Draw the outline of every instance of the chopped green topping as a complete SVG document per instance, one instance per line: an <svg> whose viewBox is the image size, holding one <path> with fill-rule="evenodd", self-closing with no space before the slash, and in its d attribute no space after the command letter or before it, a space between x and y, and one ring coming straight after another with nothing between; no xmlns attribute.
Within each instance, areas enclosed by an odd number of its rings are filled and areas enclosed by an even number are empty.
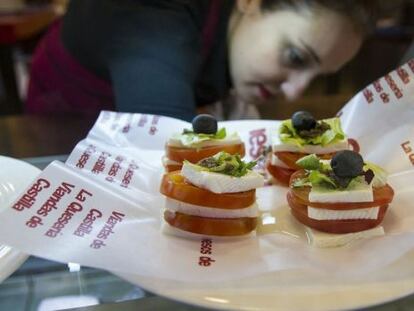
<svg viewBox="0 0 414 311"><path fill-rule="evenodd" d="M329 124L323 121L318 121L320 122L317 122L315 127L311 129L307 130L302 130L298 131L296 128L296 131L300 137L307 139L311 139L322 135L331 128Z"/></svg>
<svg viewBox="0 0 414 311"><path fill-rule="evenodd" d="M224 152L220 152L213 156L202 160L197 163L197 165L211 172L221 173L227 175L237 177L241 177L245 175L256 165L256 161L247 162L242 161L238 154L232 155L228 153Z"/></svg>
<svg viewBox="0 0 414 311"><path fill-rule="evenodd" d="M299 132L295 129L292 123L291 119L283 121L279 129L279 135L281 142L288 144L296 145L300 147L307 145L319 145L324 146L337 143L345 139L345 135L341 127L340 118L331 118L318 121L316 127L310 130L303 130Z"/></svg>
<svg viewBox="0 0 414 311"><path fill-rule="evenodd" d="M185 146L193 146L199 144L204 141L211 140L216 140L223 139L227 136L225 128L221 128L214 134L195 133L193 130L184 129L180 138L181 143Z"/></svg>

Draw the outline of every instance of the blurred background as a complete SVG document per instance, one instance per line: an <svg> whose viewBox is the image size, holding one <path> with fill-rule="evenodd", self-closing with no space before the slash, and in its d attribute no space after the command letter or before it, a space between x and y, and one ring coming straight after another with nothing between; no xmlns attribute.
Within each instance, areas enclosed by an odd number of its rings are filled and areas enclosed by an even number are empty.
<svg viewBox="0 0 414 311"><path fill-rule="evenodd" d="M288 117L295 111L306 106L317 118L332 116L354 95L365 86L387 73L414 56L414 0L403 0L398 2L386 0L390 8L380 21L375 32L366 42L356 58L339 72L333 75L321 77L315 80L300 99L292 103L282 100L278 100L277 105L270 103L258 107L263 118L283 119ZM52 22L63 14L69 0L0 0L0 74L0 115L22 114L22 103L25 97L32 53L38 41Z"/></svg>

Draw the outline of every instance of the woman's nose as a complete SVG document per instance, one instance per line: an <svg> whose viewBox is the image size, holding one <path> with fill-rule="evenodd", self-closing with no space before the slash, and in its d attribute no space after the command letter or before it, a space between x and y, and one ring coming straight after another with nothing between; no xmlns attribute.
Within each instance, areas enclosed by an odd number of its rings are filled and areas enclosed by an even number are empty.
<svg viewBox="0 0 414 311"><path fill-rule="evenodd" d="M297 99L304 91L309 84L313 77L312 75L308 74L300 74L296 75L293 75L289 77L286 81L281 84L281 89L287 99L292 101Z"/></svg>

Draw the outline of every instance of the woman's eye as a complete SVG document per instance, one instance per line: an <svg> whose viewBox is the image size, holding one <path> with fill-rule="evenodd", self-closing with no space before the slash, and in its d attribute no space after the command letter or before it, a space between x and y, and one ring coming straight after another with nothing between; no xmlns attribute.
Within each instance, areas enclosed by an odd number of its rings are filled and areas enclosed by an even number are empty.
<svg viewBox="0 0 414 311"><path fill-rule="evenodd" d="M298 49L294 47L289 47L286 52L286 62L288 66L295 68L301 68L306 67L308 63L307 59L305 55L303 55L303 52Z"/></svg>

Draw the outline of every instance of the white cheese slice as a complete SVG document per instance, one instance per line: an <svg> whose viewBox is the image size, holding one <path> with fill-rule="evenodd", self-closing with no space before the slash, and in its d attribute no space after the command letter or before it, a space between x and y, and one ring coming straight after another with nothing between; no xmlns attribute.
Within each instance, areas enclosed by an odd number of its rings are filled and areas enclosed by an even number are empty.
<svg viewBox="0 0 414 311"><path fill-rule="evenodd" d="M162 158L162 162L163 166L172 165L180 165L183 163L175 161L169 159L168 157L164 156Z"/></svg>
<svg viewBox="0 0 414 311"><path fill-rule="evenodd" d="M325 146L317 145L311 145L299 146L291 144L286 144L281 142L277 131L272 137L272 152L294 152L322 154L330 153L346 149L349 149L348 139L344 139L336 143Z"/></svg>
<svg viewBox="0 0 414 311"><path fill-rule="evenodd" d="M242 142L240 136L236 133L232 133L227 135L226 136L226 137L222 139L211 139L203 141L199 143L198 143L196 147L199 148L211 146L218 146L231 145L238 144ZM180 134L173 134L169 139L167 143L168 145L173 147L188 148L195 148L191 146L187 146L183 145L180 139L182 135Z"/></svg>
<svg viewBox="0 0 414 311"><path fill-rule="evenodd" d="M288 166L275 155L272 153L271 159L271 163L272 165L284 168L289 168Z"/></svg>
<svg viewBox="0 0 414 311"><path fill-rule="evenodd" d="M215 193L233 193L246 191L264 186L264 180L263 176L256 172L250 171L245 175L241 177L235 177L219 173L204 171L199 169L194 165L188 163L184 163L181 173L189 182L198 187L206 189Z"/></svg>
<svg viewBox="0 0 414 311"><path fill-rule="evenodd" d="M384 230L382 226L377 226L377 227L370 229L358 232L343 234L335 234L327 233L312 229L313 228L306 227L306 233L310 244L319 248L340 247L357 240L370 238L378 236L381 236L385 234Z"/></svg>
<svg viewBox="0 0 414 311"><path fill-rule="evenodd" d="M173 211L195 216L207 217L210 218L230 218L253 217L258 217L259 213L257 203L255 203L247 207L239 209L224 209L207 207L196 205L186 203L172 199L168 198L166 200L165 208Z"/></svg>
<svg viewBox="0 0 414 311"><path fill-rule="evenodd" d="M341 203L364 202L373 202L374 200L373 194L372 185L364 184L361 183L352 189L348 190L335 191L323 189L318 187L312 187L312 188L309 194L309 202L332 203Z"/></svg>
<svg viewBox="0 0 414 311"><path fill-rule="evenodd" d="M308 206L308 217L317 220L335 220L366 219L378 219L379 207L374 207L357 209L345 210L332 210L321 208L316 208Z"/></svg>

